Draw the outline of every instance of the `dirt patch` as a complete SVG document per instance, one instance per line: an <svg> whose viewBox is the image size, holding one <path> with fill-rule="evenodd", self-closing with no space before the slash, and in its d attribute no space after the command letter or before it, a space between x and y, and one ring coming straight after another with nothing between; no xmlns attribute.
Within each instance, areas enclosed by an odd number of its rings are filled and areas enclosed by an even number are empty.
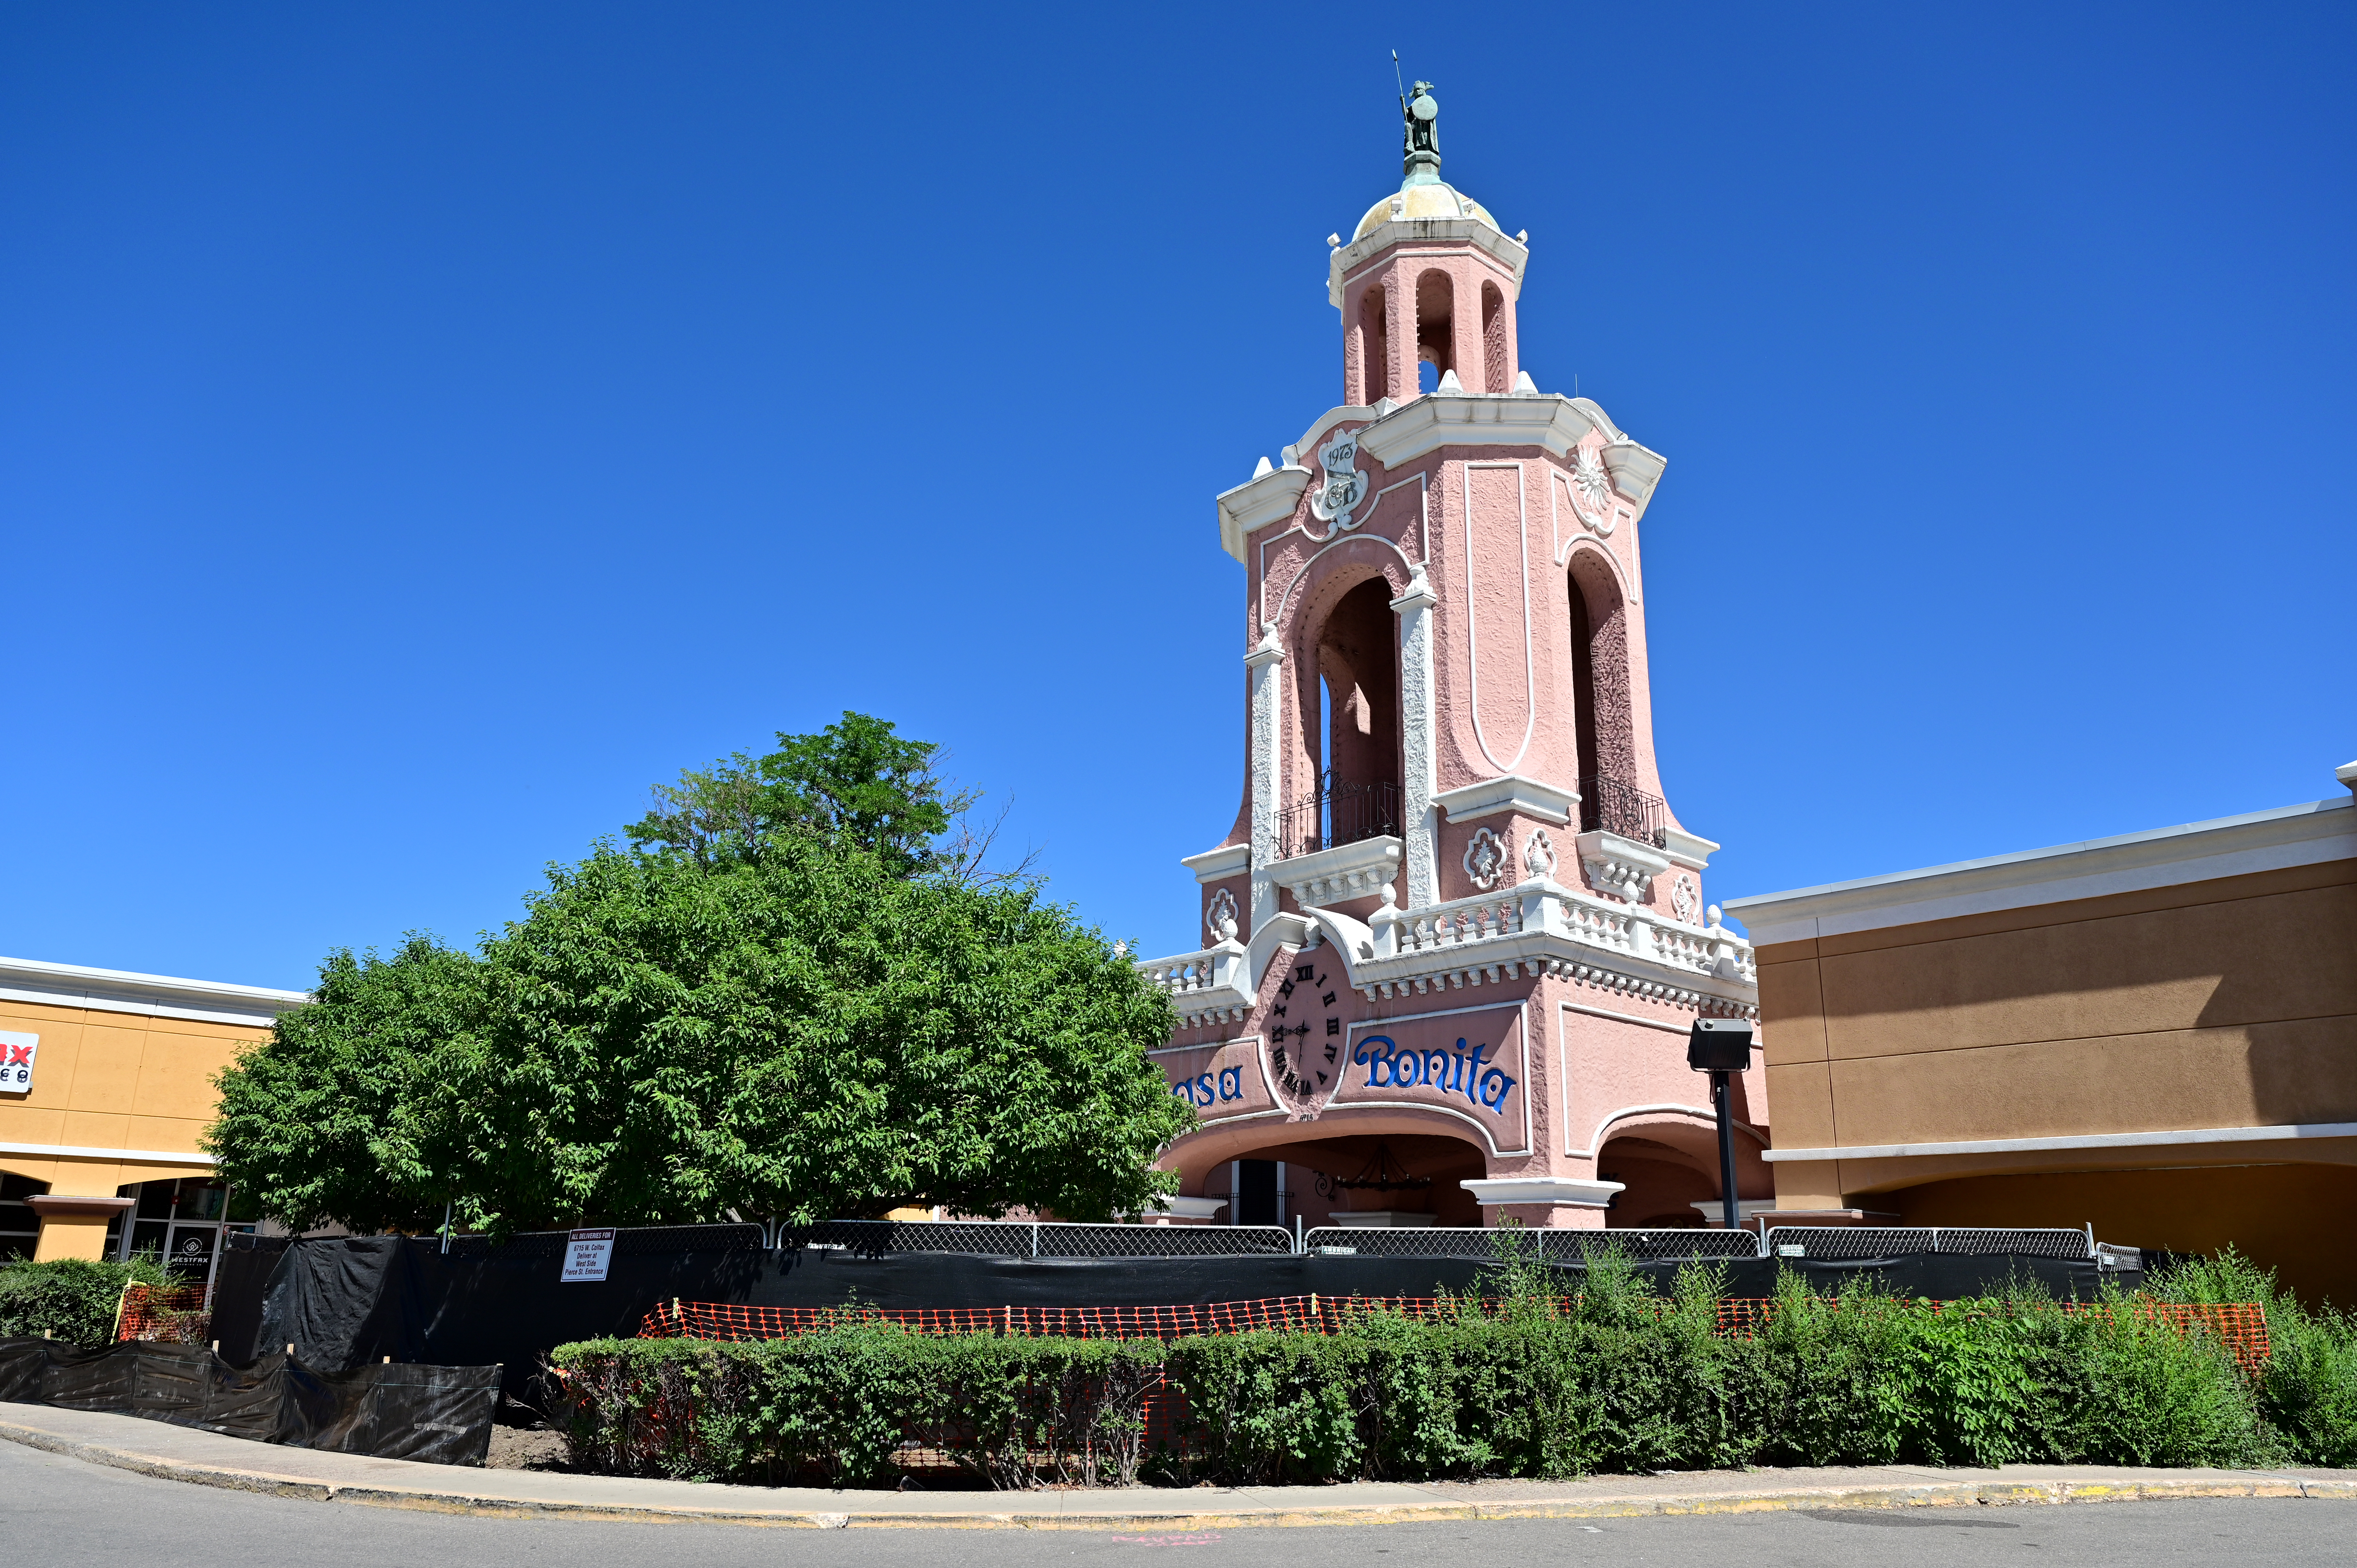
<svg viewBox="0 0 2357 1568"><path fill-rule="evenodd" d="M562 1433L497 1425L492 1428L490 1448L484 1463L486 1467L524 1470L568 1470L566 1444Z"/></svg>

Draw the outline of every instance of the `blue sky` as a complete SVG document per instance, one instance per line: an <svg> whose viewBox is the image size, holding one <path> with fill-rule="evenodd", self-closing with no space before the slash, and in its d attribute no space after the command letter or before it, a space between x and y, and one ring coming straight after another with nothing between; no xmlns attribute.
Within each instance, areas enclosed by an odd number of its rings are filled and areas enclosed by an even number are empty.
<svg viewBox="0 0 2357 1568"><path fill-rule="evenodd" d="M1174 860L1220 839L1242 779L1237 566L1218 549L1211 500L1339 399L1340 347L1322 243L1399 178L1390 48L1438 88L1447 177L1533 239L1521 353L1542 390L1587 392L1671 463L1644 525L1656 725L1666 791L1687 825L1725 843L1709 886L1721 898L2325 797L2357 746L2350 666L2357 10L2319 7L1518 6L1023 10L547 5L11 6L1 12L0 512L8 635L0 953L264 984L303 985L329 947L386 945L412 928L462 940L512 918L540 873L641 811L650 782L856 707L952 747L953 773L1013 801L1009 839L1041 846L1053 896L1156 952L1195 944L1193 888Z"/></svg>

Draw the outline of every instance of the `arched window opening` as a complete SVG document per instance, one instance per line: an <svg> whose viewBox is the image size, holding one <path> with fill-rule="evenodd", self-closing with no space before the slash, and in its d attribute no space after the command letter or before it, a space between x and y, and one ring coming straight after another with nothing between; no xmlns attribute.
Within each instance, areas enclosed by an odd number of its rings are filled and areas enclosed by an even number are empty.
<svg viewBox="0 0 2357 1568"><path fill-rule="evenodd" d="M1418 362L1433 365L1435 385L1440 373L1456 370L1461 381L1463 373L1456 359L1453 328L1454 285L1448 274L1436 270L1424 273L1416 285L1415 306Z"/></svg>
<svg viewBox="0 0 2357 1568"><path fill-rule="evenodd" d="M1381 285L1370 287L1361 297L1359 330L1360 340L1361 406L1370 406L1389 394L1390 375L1385 291Z"/></svg>
<svg viewBox="0 0 2357 1568"><path fill-rule="evenodd" d="M1418 363L1417 388L1419 394L1429 394L1438 389L1439 371L1430 358L1420 358Z"/></svg>
<svg viewBox="0 0 2357 1568"><path fill-rule="evenodd" d="M1297 794L1283 815L1281 853L1287 857L1400 832L1401 744L1396 625L1388 581L1378 575L1354 586L1336 603L1318 633L1315 646L1315 693L1303 692L1308 728L1302 753L1318 770L1313 788Z"/></svg>
<svg viewBox="0 0 2357 1568"><path fill-rule="evenodd" d="M1492 394L1510 392L1506 329L1506 317L1502 293L1496 284L1484 282L1481 291L1485 390Z"/></svg>
<svg viewBox="0 0 2357 1568"><path fill-rule="evenodd" d="M1659 847L1663 842L1667 821L1663 801L1636 786L1634 718L1630 676L1625 607L1609 569L1582 551L1575 553L1567 581L1573 682L1573 715L1582 831L1603 830Z"/></svg>

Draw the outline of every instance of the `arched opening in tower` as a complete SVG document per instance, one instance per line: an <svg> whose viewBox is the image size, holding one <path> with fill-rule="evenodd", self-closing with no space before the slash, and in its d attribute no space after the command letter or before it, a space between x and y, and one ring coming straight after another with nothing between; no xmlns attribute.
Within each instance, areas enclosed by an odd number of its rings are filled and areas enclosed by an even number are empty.
<svg viewBox="0 0 2357 1568"><path fill-rule="evenodd" d="M1385 290L1379 285L1369 287L1361 297L1359 330L1359 368L1361 381L1358 403L1368 407L1389 394L1390 370Z"/></svg>
<svg viewBox="0 0 2357 1568"><path fill-rule="evenodd" d="M1630 688L1625 607L1611 571L1588 550L1575 550L1568 571L1567 593L1573 682L1574 726L1582 831L1609 827L1606 795L1633 789L1635 780L1633 720Z"/></svg>
<svg viewBox="0 0 2357 1568"><path fill-rule="evenodd" d="M1454 287L1452 278L1445 272L1430 269L1418 277L1415 292L1415 326L1419 365L1432 365L1431 382L1436 387L1440 374L1456 370L1462 380L1456 355L1453 327ZM1423 385L1424 374L1419 369L1420 390L1428 391L1433 387Z"/></svg>
<svg viewBox="0 0 2357 1568"><path fill-rule="evenodd" d="M1481 288L1484 373L1484 391L1491 393L1503 393L1510 391L1504 299L1501 291L1496 284L1485 281Z"/></svg>
<svg viewBox="0 0 2357 1568"><path fill-rule="evenodd" d="M1316 656L1321 699L1315 742L1324 806L1318 837L1322 844L1344 843L1399 832L1399 789L1402 773L1396 634L1388 581L1377 575L1355 585L1337 602L1318 633Z"/></svg>

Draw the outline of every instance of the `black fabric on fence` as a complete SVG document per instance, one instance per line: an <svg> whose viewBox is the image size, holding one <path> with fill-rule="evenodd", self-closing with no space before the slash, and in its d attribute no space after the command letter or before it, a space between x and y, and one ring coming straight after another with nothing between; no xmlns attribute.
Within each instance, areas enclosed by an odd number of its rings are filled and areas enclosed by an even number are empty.
<svg viewBox="0 0 2357 1568"><path fill-rule="evenodd" d="M292 1343L302 1364L324 1373L372 1367L385 1355L410 1365L504 1366L504 1391L527 1402L540 1359L560 1342L633 1335L657 1301L682 1300L774 1306L839 1307L849 1302L889 1309L1170 1305L1298 1295L1423 1296L1480 1288L1496 1268L1480 1260L1296 1255L1037 1260L961 1253L899 1253L870 1258L821 1248L773 1252L733 1240L714 1246L618 1244L605 1282L562 1282L560 1251L529 1237L513 1248L442 1251L435 1240L387 1237L301 1240L274 1254L270 1269L223 1270L215 1322L251 1321L254 1329L242 1344L223 1336L223 1356L241 1361ZM2016 1279L2038 1283L2058 1297L2093 1298L2100 1276L2093 1262L2022 1257L1912 1254L1859 1261L1755 1260L1727 1262L1723 1293L1742 1298L1772 1295L1779 1268L1799 1271L1829 1294L1849 1274L1872 1274L1892 1294L1945 1299L1988 1293ZM1638 1264L1665 1288L1682 1264ZM2132 1289L2139 1275L2111 1275Z"/></svg>
<svg viewBox="0 0 2357 1568"><path fill-rule="evenodd" d="M139 1416L252 1440L368 1455L479 1466L487 1455L500 1376L496 1366L372 1366L324 1373L280 1352L240 1369L202 1347L136 1342L91 1348L29 1338L0 1339L0 1399Z"/></svg>

